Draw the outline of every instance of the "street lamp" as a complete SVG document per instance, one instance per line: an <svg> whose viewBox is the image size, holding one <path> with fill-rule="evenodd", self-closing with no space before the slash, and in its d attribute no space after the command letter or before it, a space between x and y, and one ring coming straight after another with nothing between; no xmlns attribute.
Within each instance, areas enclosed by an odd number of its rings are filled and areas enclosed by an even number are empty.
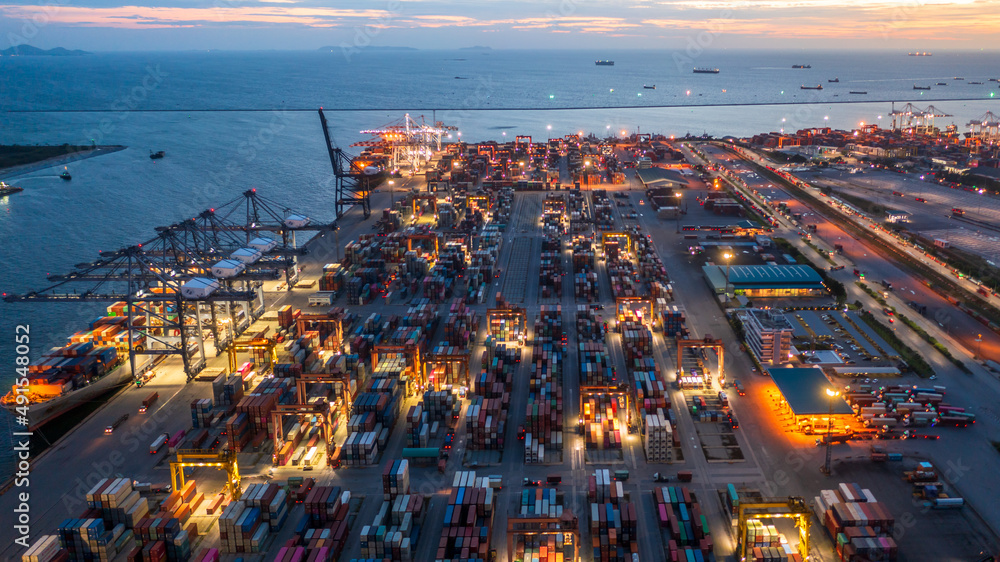
<svg viewBox="0 0 1000 562"><path fill-rule="evenodd" d="M981 333L976 335L978 336L977 337L975 341L977 342L977 353L975 359L981 359L981 346L983 339L983 337Z"/></svg>
<svg viewBox="0 0 1000 562"><path fill-rule="evenodd" d="M840 392L827 388L825 391L828 397L829 406L827 422L826 441L825 464L823 469L823 473L830 476L831 470L831 457L832 453L831 444L832 418L833 403L834 399L840 395Z"/></svg>
<svg viewBox="0 0 1000 562"><path fill-rule="evenodd" d="M391 209L394 205L394 180L390 180L388 181L390 196L390 207Z"/></svg>
<svg viewBox="0 0 1000 562"><path fill-rule="evenodd" d="M681 203L682 193L679 191L675 193L676 203L675 218L676 216L676 231L679 235L680 232L679 217L680 217Z"/></svg>
<svg viewBox="0 0 1000 562"><path fill-rule="evenodd" d="M723 256L723 258L726 262L726 281L725 288L726 304L730 303L729 302L729 293L728 295L730 280L730 267L733 254L727 252Z"/></svg>

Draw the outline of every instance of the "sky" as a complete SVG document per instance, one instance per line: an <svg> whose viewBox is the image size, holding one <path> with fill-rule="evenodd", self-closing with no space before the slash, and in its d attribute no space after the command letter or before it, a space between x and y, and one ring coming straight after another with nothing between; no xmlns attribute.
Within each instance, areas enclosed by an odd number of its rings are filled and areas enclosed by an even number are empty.
<svg viewBox="0 0 1000 562"><path fill-rule="evenodd" d="M447 49L479 45L499 49L665 49L688 48L721 49L834 49L961 50L1000 49L1000 0L343 0L338 2L309 0L155 0L136 2L110 0L0 0L0 49L17 44L103 51L215 49L240 50L280 49L313 50L325 46L403 46L427 49Z"/></svg>

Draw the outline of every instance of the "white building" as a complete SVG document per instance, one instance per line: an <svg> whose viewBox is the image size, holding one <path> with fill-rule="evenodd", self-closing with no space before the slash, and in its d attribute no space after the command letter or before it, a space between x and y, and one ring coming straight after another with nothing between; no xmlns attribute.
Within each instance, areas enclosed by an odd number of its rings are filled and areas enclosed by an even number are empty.
<svg viewBox="0 0 1000 562"><path fill-rule="evenodd" d="M750 348L761 363L767 365L779 365L787 362L791 351L791 343L793 332L793 328L790 322L781 314L765 309L750 309L739 312L739 317L744 328L746 344Z"/></svg>

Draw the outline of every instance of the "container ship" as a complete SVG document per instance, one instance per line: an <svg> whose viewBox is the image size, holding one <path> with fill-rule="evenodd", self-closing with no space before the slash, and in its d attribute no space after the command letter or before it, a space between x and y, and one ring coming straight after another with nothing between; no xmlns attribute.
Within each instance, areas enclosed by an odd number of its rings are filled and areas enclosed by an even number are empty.
<svg viewBox="0 0 1000 562"><path fill-rule="evenodd" d="M805 65L795 64L797 65L792 65L792 68L795 69L811 69L811 65Z"/></svg>
<svg viewBox="0 0 1000 562"><path fill-rule="evenodd" d="M932 56L932 53L928 52L911 52L907 54L909 55L907 56Z"/></svg>
<svg viewBox="0 0 1000 562"><path fill-rule="evenodd" d="M0 399L0 403L18 416L24 412L15 410L18 406L17 395L22 394L28 397L28 430L33 431L76 408L133 379L128 354L128 333L124 328L127 322L124 313L125 303L117 303L109 308L109 314L92 322L89 330L74 334L66 346L51 349L27 367L28 393L18 393L17 386ZM142 355L136 358L136 366L140 373L153 364L153 356ZM145 347L146 335L133 333L133 346L140 350ZM142 319L136 318L133 323L141 323Z"/></svg>
<svg viewBox="0 0 1000 562"><path fill-rule="evenodd" d="M595 60L595 65L600 66L614 66L614 61L610 60L597 60L596 62Z"/></svg>
<svg viewBox="0 0 1000 562"><path fill-rule="evenodd" d="M12 186L0 181L0 196L4 196L22 191L23 191L23 188L16 186Z"/></svg>
<svg viewBox="0 0 1000 562"><path fill-rule="evenodd" d="M800 89L805 90L822 90L823 86L821 84L816 86L810 86L802 85L801 84Z"/></svg>
<svg viewBox="0 0 1000 562"><path fill-rule="evenodd" d="M717 68L699 68L697 67L693 69L693 73L704 73L717 74L721 71Z"/></svg>

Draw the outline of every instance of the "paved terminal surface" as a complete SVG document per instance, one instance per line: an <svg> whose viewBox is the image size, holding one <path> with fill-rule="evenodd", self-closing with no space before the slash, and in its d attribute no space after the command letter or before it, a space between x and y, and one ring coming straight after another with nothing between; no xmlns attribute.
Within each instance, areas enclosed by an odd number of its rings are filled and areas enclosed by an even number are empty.
<svg viewBox="0 0 1000 562"><path fill-rule="evenodd" d="M553 473L562 476L563 505L580 517L581 544L590 545L586 492L587 477L597 468L628 468L632 477L624 485L638 511L640 560L664 560L663 544L650 491L654 472L692 471L695 479L687 486L696 493L709 522L719 559L729 559L735 545L730 525L717 492L728 483L755 488L770 496L800 495L808 500L840 481L856 481L871 489L898 517L912 510L914 522L900 539L900 560L967 560L993 538L983 522L1000 529L1000 514L990 498L1000 497L1000 484L995 478L999 461L987 438L1000 436L996 407L1000 384L977 367L974 376L961 374L939 355L927 354L948 392L949 403L971 407L980 420L968 429L939 429L940 441L893 441L893 448L912 458L928 458L943 470L953 466L950 482L975 508L943 515L923 513L911 505L898 463L875 466L857 459L867 453L867 445L837 445L833 478L819 473L824 451L810 437L796 434L777 412L775 388L767 377L754 374L720 307L701 275L704 256L692 256L675 220L657 218L643 192L625 186L604 186L626 191L628 207L614 207L616 226L637 225L651 236L672 280L676 303L685 306L692 338L710 335L725 340L727 379L740 378L747 390L746 396L728 395L741 427L733 432L720 431L716 424L694 422L686 405L689 393L671 388L671 400L677 414L683 460L670 464L647 463L639 437L625 435L621 456L589 458L582 437L573 430L579 393L577 356L567 352L563 371L565 432L562 454L547 457L544 464L525 464L516 429L524 420L528 391L528 362L522 362L515 373L503 454L466 454L465 423L460 423L445 475L432 466L411 468L411 490L430 496L429 510L413 560L432 560L454 471L474 467L479 474L502 474L505 488L499 497L492 539L500 561L508 559L504 539L507 513L515 513L523 478L542 479ZM60 521L83 510L82 495L97 479L118 474L155 483L169 482L166 454L149 455L148 444L156 435L190 427L189 402L211 395L210 382L185 383L176 360L170 359L147 388L126 390L34 461L30 484L32 537L53 531ZM540 298L538 254L541 250L541 193L517 193L499 261L502 272L485 303L472 306L482 314L494 304L498 286L508 300L526 307L529 327L543 304L560 303L571 352L576 343L570 252L564 248L563 298ZM275 480L305 474L324 484L344 486L358 498L352 536L371 520L381 504L381 468L401 453L405 429L398 420L378 468L318 469L308 472L288 467L273 470ZM705 212L694 198L705 195L706 186L696 179L682 197L686 223L737 221ZM860 246L840 261L859 260L874 275L900 280L900 285L920 288L894 266L871 256ZM315 277L324 263L335 261L335 241L328 237L314 241L302 264L302 277ZM240 468L245 484L260 482L271 466L269 453L241 455ZM673 381L677 349L654 331L653 353L667 381ZM373 218L365 222L355 209L341 223L341 245L370 230ZM833 561L832 541L814 518L812 560ZM305 309L308 290L267 293L268 308L287 303ZM941 524L970 527L961 537L937 539L942 557L924 556ZM190 474L205 493L218 491L222 474L201 467ZM604 318L613 314L611 289L603 262L597 262ZM359 313L405 311L406 302L377 300L373 305L347 307ZM619 373L625 373L620 334L612 332L607 342ZM809 219L821 226L817 237L832 245L836 237L834 227L817 215ZM807 256L811 251L797 238L795 226L782 222L776 234L793 241ZM218 529L208 517L195 519L206 533L202 546L217 542ZM303 508L296 505L274 544L289 538ZM137 416L138 404L153 389L161 395L152 411ZM852 285L850 266L839 275L848 287L850 301L869 298ZM103 428L125 411L131 418L111 436L104 436ZM11 513L17 503L14 493L0 495L0 512ZM484 321L471 356L474 366L482 352L486 330ZM6 539L0 560L13 560L22 551ZM897 334L916 349L923 346L913 333L903 327ZM379 210L390 202L388 193L375 193L371 207ZM361 555L357 540L346 547L342 561ZM740 451L730 460L718 460L721 449ZM224 366L225 356L209 360L209 367ZM708 365L714 373L716 356L708 352ZM580 549L584 561L592 558L586 546ZM12 530L6 525L2 537L12 539ZM430 446L439 445L443 430Z"/></svg>

